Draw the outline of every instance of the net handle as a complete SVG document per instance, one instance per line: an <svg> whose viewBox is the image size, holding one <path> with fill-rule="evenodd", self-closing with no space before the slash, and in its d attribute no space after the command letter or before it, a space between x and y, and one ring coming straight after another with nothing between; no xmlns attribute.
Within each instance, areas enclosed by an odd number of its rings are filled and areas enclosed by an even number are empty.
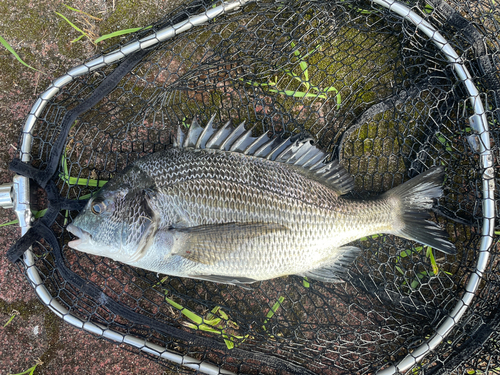
<svg viewBox="0 0 500 375"><path fill-rule="evenodd" d="M479 144L480 164L483 171L482 176L482 190L483 224L478 258L476 268L470 277L463 296L451 312L437 328L433 336L398 363L378 372L379 375L390 375L406 371L416 364L439 345L463 316L474 297L488 262L490 254L489 250L492 244L495 224L495 215L494 192L495 188L493 163L487 119L482 101L470 74L462 60L442 35L428 22L405 5L394 0L370 0L375 4L381 5L412 23L432 40L436 46L446 57L451 64L469 94L469 100L472 106L474 113L469 119L471 129L476 133L480 140Z"/></svg>

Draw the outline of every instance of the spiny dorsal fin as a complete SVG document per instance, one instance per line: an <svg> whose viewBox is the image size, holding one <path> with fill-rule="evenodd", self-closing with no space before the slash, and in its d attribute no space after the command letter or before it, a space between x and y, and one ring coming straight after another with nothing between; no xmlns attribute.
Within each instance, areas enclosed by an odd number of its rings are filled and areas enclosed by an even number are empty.
<svg viewBox="0 0 500 375"><path fill-rule="evenodd" d="M244 121L235 129L229 121L217 130L214 126L215 114L203 129L195 118L185 136L179 125L177 137L174 143L174 147L202 149L211 149L241 153L282 163L290 164L298 172L331 188L341 195L347 193L353 188L354 180L337 161L324 162L328 155L315 146L312 138L302 138L295 136L285 139L278 137L271 139L265 133L258 138L251 136L253 128L246 131Z"/></svg>

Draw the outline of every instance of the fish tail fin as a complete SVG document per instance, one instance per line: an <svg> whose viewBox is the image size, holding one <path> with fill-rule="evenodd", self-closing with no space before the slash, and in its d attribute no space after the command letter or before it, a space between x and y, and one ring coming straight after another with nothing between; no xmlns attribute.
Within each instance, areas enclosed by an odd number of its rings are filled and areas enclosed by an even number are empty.
<svg viewBox="0 0 500 375"><path fill-rule="evenodd" d="M381 197L384 199L389 199L395 202L395 229L389 232L400 237L416 241L448 254L456 254L455 245L448 241L449 236L440 226L429 220L431 215L427 212L432 208L435 199L439 198L443 193L442 186L444 178L444 167L435 167L424 172L403 184L390 190Z"/></svg>

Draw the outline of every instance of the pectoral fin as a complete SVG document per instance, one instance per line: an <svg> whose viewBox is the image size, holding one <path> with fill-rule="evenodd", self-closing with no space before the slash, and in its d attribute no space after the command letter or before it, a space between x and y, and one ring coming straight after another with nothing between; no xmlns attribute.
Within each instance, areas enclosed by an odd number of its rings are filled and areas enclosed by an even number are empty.
<svg viewBox="0 0 500 375"><path fill-rule="evenodd" d="M172 229L175 239L175 243L172 251L172 255L177 255L189 260L200 263L209 265L217 263L242 246L259 237L270 234L288 230L288 228L282 225L274 223L227 223L223 224L204 225L193 227Z"/></svg>

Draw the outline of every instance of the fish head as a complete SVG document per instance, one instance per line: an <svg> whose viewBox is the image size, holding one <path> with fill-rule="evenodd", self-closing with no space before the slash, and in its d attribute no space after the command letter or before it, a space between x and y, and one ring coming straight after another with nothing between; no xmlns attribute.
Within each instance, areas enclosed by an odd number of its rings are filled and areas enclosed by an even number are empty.
<svg viewBox="0 0 500 375"><path fill-rule="evenodd" d="M107 257L121 262L131 264L141 258L153 239L157 226L157 218L149 203L148 189L143 186L124 184L122 178L121 181L110 181L93 197L89 200L85 207L66 229L79 238L68 243L71 248L87 253Z"/></svg>

